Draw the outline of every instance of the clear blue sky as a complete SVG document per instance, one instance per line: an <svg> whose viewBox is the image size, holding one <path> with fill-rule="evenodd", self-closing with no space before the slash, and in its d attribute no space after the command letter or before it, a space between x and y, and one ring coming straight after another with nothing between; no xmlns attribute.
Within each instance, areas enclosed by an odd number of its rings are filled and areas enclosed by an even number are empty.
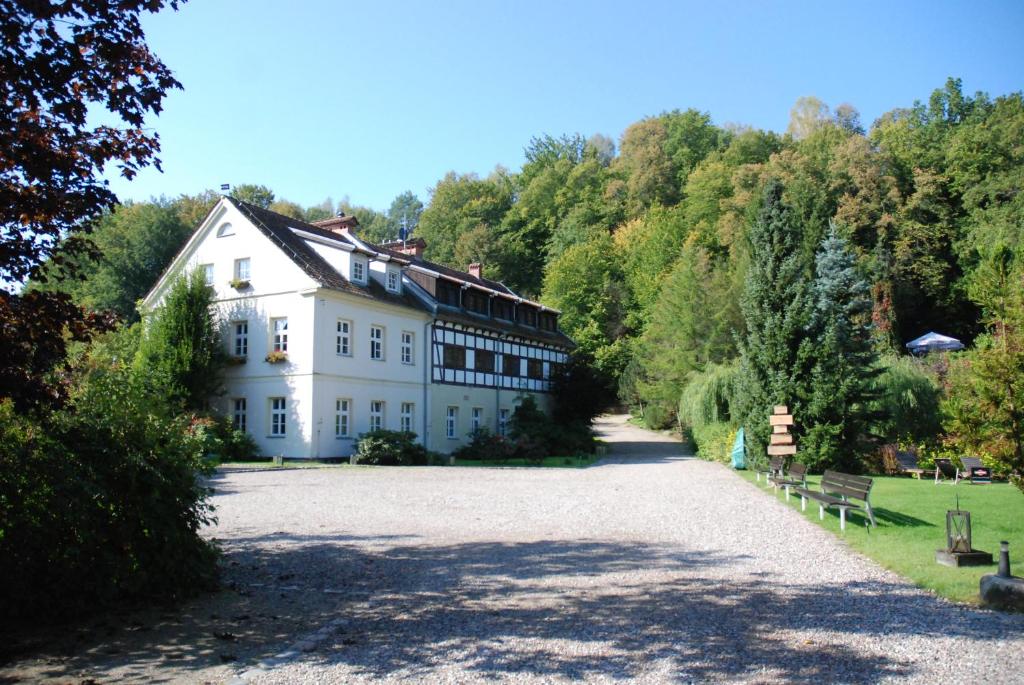
<svg viewBox="0 0 1024 685"><path fill-rule="evenodd" d="M261 183L305 207L331 197L384 210L399 192L410 189L427 202L429 188L449 170L487 174L496 164L518 170L529 138L539 134L602 133L617 140L630 123L666 110L692 108L709 112L717 124L740 123L783 132L794 100L813 94L832 106L852 102L867 126L884 111L924 99L950 75L963 78L965 92L985 91L994 96L1024 89L1024 1L1001 2L572 2L468 1L343 3L330 1L198 0L144 19L150 45L174 71L185 88L168 96L163 113L151 122L162 138L163 175L148 169L130 184L117 178L112 185L122 199L197 192L223 184Z"/></svg>

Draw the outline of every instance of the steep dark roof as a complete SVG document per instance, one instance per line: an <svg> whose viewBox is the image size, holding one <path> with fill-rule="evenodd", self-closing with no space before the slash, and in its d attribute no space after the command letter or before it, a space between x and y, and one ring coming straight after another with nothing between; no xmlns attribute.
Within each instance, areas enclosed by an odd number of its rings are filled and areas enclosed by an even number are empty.
<svg viewBox="0 0 1024 685"><path fill-rule="evenodd" d="M324 287L363 297L380 300L417 309L424 310L424 305L416 298L408 293L396 294L390 292L371 277L367 286L356 285L343 276L300 237L295 234L292 229L298 229L337 242L355 245L340 234L325 230L303 221L291 218L231 197L227 199L267 237L282 249L289 258L311 278Z"/></svg>
<svg viewBox="0 0 1024 685"><path fill-rule="evenodd" d="M538 328L523 325L519 323L491 317L478 317L464 311L441 305L437 309L435 316L439 320L485 329L497 330L524 338L544 341L554 344L575 349L576 345L573 340L560 331L548 331Z"/></svg>
<svg viewBox="0 0 1024 685"><path fill-rule="evenodd" d="M390 256L455 279L480 286L515 297L518 295L501 283L488 279L476 277L468 273L459 271L418 257L393 250L384 246L367 244L371 249Z"/></svg>
<svg viewBox="0 0 1024 685"><path fill-rule="evenodd" d="M428 312L429 308L406 288L400 295L392 293L370 277L366 287L351 283L292 230L297 229L330 241L350 245L356 252L365 252L359 245L344 235L233 198L226 197L259 230L280 248L304 272L323 287ZM561 331L549 331L499 319L477 316L439 304L436 314L438 319L486 329L495 329L513 335L540 340L572 348L577 345ZM501 282L480 278L442 265L363 241L370 250L391 257L401 264L414 264L457 280L484 287L512 297L519 297Z"/></svg>

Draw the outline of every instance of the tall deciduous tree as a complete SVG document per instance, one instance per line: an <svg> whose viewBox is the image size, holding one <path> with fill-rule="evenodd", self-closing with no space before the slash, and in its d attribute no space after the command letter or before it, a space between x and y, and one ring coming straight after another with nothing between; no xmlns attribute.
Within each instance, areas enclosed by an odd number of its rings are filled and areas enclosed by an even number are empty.
<svg viewBox="0 0 1024 685"><path fill-rule="evenodd" d="M49 259L53 276L69 273L78 259L96 252L88 237L94 218L113 207L117 199L98 174L111 161L127 179L151 163L159 167L157 135L143 126L146 114L159 112L167 90L180 87L168 68L147 48L139 14L158 10L166 4L176 9L178 0L127 0L115 4L94 0L72 3L29 3L1 0L0 9L0 165L0 283L0 325L5 343L0 350L0 397L12 397L22 406L61 398L60 387L42 378L65 355L63 330L82 340L98 322L72 303L67 293L54 292L13 295L19 284L30 278L45 278L39 267ZM89 125L90 108L104 109L125 125Z"/></svg>
<svg viewBox="0 0 1024 685"><path fill-rule="evenodd" d="M621 284L622 275L614 255L611 238L603 236L591 242L572 246L550 265L545 276L543 302L563 311L559 326L578 343L582 351L594 356L598 365L615 378L621 370L622 361L610 348L622 336L625 309L628 303L627 295Z"/></svg>
<svg viewBox="0 0 1024 685"><path fill-rule="evenodd" d="M100 253L99 257L77 267L80 278L72 281L50 282L43 288L58 288L71 294L77 304L90 309L112 311L125 321L137 320L136 304L154 284L195 227L185 223L176 204L163 200L120 205L112 212L103 216L97 224L92 238Z"/></svg>
<svg viewBox="0 0 1024 685"><path fill-rule="evenodd" d="M802 235L791 210L782 200L783 186L773 178L765 185L760 212L750 231L750 264L741 301L741 308L747 333L740 341L741 368L737 386L737 412L756 453L763 454L770 430L768 420L774 404L786 404L797 415L798 426L807 391L807 381L811 364L807 326L811 309L808 270L801 248Z"/></svg>
<svg viewBox="0 0 1024 685"><path fill-rule="evenodd" d="M401 238L404 230L405 237L408 238L414 234L424 208L423 204L413 192L406 191L395 197L388 209L387 215L389 227L394 237Z"/></svg>
<svg viewBox="0 0 1024 685"><path fill-rule="evenodd" d="M230 194L235 198L260 207L264 209L269 209L276 199L275 193L269 188L263 185L255 184L241 184L231 189Z"/></svg>
<svg viewBox="0 0 1024 685"><path fill-rule="evenodd" d="M979 337L976 348L956 359L951 368L949 398L944 402L945 426L955 442L963 449L984 454L994 459L1020 489L1024 490L1024 265L1009 247L998 245L985 257L972 282L971 295L983 308L989 332Z"/></svg>
<svg viewBox="0 0 1024 685"><path fill-rule="evenodd" d="M502 222L513 203L513 191L506 172L497 169L489 178L482 179L473 174L459 175L450 172L433 188L431 201L420 217L418 233L427 243L427 257L447 265L464 269L467 265L456 261L456 248L464 235L475 229L486 231L492 242L499 239Z"/></svg>

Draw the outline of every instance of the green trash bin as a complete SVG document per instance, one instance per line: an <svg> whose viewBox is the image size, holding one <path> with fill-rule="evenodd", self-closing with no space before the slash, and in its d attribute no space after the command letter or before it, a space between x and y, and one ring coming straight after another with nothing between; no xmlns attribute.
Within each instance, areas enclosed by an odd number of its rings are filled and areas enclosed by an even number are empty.
<svg viewBox="0 0 1024 685"><path fill-rule="evenodd" d="M736 438L734 442L731 454L732 465L734 469L746 469L746 461L744 435L744 428L740 427L737 432Z"/></svg>

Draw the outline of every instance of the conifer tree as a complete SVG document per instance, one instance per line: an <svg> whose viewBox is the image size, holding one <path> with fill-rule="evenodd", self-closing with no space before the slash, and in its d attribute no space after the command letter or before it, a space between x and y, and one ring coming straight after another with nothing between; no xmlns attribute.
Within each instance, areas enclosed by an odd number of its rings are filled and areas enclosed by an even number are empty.
<svg viewBox="0 0 1024 685"><path fill-rule="evenodd" d="M738 306L738 295L742 282L723 260L715 260L702 246L688 242L675 266L665 279L652 312L650 322L639 341L640 350L637 354L642 374L637 380L639 397L647 406L653 408L652 425L670 422L677 406L680 394L692 373L703 371L708 364L722 362L735 355L735 331L743 328Z"/></svg>
<svg viewBox="0 0 1024 685"><path fill-rule="evenodd" d="M881 370L871 338L870 328L872 305L869 284L857 270L855 257L847 241L838 235L834 226L821 244L815 259L815 278L812 289L813 304L809 328L812 344L809 350L813 360L806 404L801 417L804 432L799 459L814 470L833 468L846 472L859 471L859 455L865 452L870 435L869 427L875 423L870 405L875 396L874 390L875 380Z"/></svg>
<svg viewBox="0 0 1024 685"><path fill-rule="evenodd" d="M752 455L764 455L770 431L768 420L773 405L785 403L797 417L797 436L799 440L807 383L812 364L807 326L811 311L810 291L807 265L801 249L802 235L791 209L782 199L783 187L778 180L772 179L765 185L760 210L749 232L750 263L740 305L747 333L739 342L741 360L736 399L737 415L745 427Z"/></svg>
<svg viewBox="0 0 1024 685"><path fill-rule="evenodd" d="M197 269L188 275L179 277L173 284L161 308L154 313L135 359L135 367L150 379L169 400L189 410L200 410L206 408L210 398L221 391L224 358L213 308L213 291L205 282L203 272Z"/></svg>

